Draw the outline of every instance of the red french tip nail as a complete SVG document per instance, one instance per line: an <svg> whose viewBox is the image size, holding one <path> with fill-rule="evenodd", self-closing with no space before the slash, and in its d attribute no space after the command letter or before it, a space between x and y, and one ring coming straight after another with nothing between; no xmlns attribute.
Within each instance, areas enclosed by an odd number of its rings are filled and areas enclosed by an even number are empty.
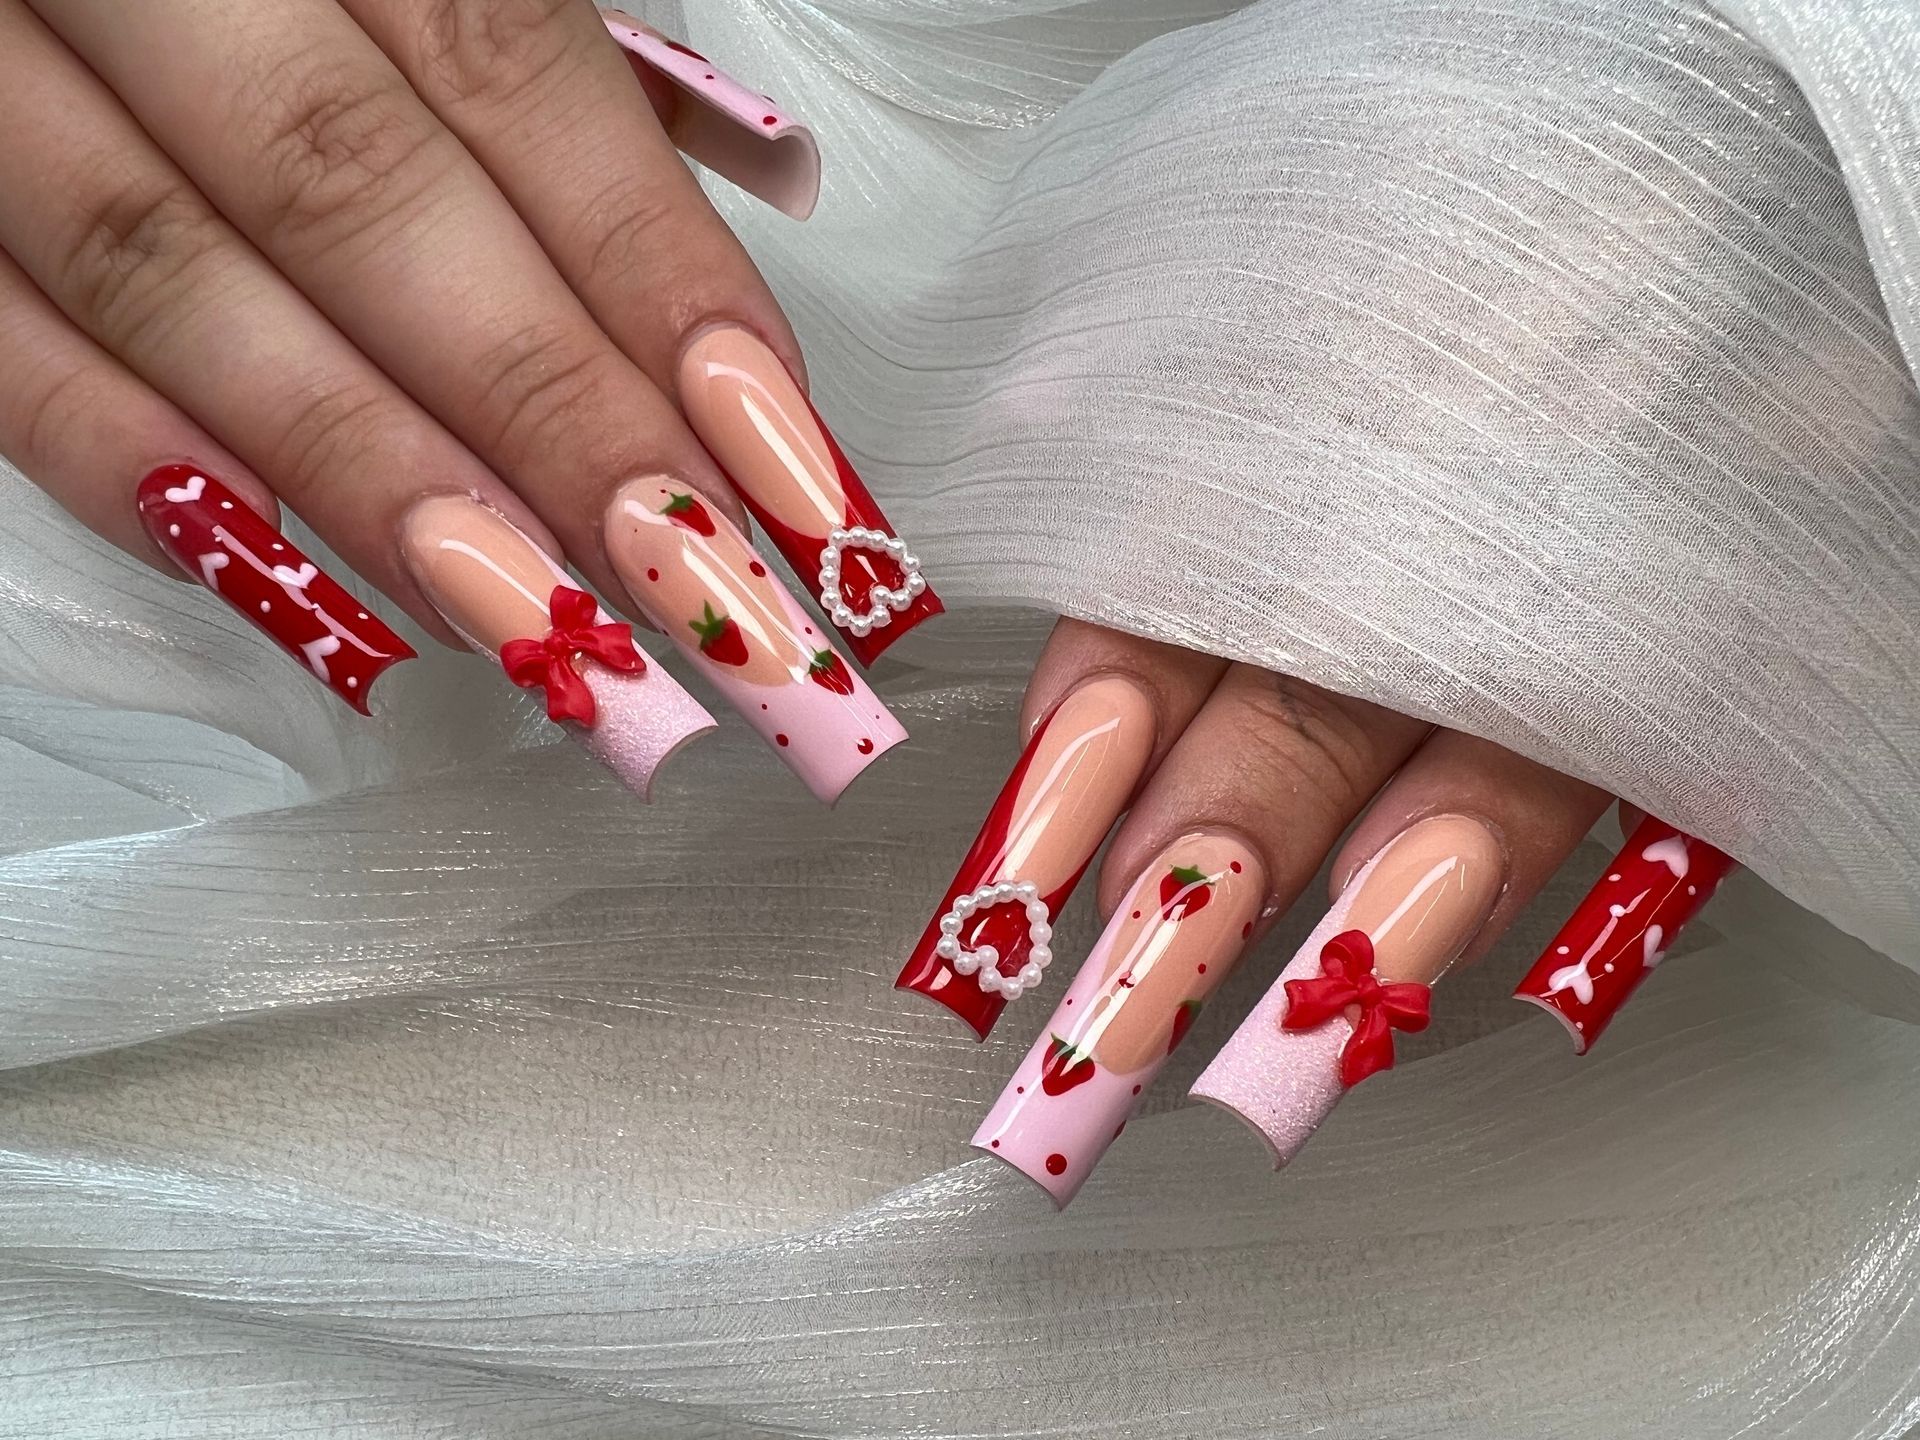
<svg viewBox="0 0 1920 1440"><path fill-rule="evenodd" d="M368 714L367 694L375 680L392 664L415 657L416 652L382 621L304 555L289 540L216 478L190 465L168 465L148 474L137 489L137 506L146 529L188 575L219 596L358 712Z"/></svg>
<svg viewBox="0 0 1920 1440"><path fill-rule="evenodd" d="M1578 1053L1584 1054L1638 987L1660 963L1678 936L1737 864L1728 855L1658 819L1647 818L1636 830L1513 994L1547 1011L1563 1022Z"/></svg>

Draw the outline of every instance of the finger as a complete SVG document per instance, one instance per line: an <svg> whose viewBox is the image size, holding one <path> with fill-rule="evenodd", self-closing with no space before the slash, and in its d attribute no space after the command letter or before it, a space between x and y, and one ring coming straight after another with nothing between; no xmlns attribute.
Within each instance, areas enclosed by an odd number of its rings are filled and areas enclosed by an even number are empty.
<svg viewBox="0 0 1920 1440"><path fill-rule="evenodd" d="M450 637L455 633L498 657L515 641L543 645L549 635L553 595L572 582L524 527L538 528L514 495L354 349L216 215L93 76L14 0L0 0L0 194L0 243L68 317L157 391L200 422L317 529L342 558ZM203 469L145 481L140 510L158 538L189 547L175 558L224 594L230 589L257 613L312 621L318 576L261 522L236 528L238 503ZM658 761L713 722L662 670L594 664L580 682L595 703L573 706L578 738L644 796ZM330 682L349 637L330 634L303 657Z"/></svg>
<svg viewBox="0 0 1920 1440"><path fill-rule="evenodd" d="M1336 859L1334 904L1266 995L1196 1082L1191 1094L1237 1114L1267 1141L1276 1166L1289 1162L1350 1086L1392 1063L1391 1029L1423 1026L1429 991L1454 963L1489 946L1574 850L1610 801L1604 792L1484 741L1443 732L1427 742L1385 789ZM1407 1009L1396 1018L1376 986L1385 983Z"/></svg>
<svg viewBox="0 0 1920 1440"><path fill-rule="evenodd" d="M1284 906L1306 885L1348 822L1422 739L1424 723L1284 677L1237 664L1230 669L1155 774L1114 840L1102 871L1114 907L1110 923L974 1138L974 1145L1011 1163L1063 1206L1084 1182L1210 994L1224 980L1264 917Z"/></svg>
<svg viewBox="0 0 1920 1440"><path fill-rule="evenodd" d="M1009 1001L1037 982L1051 959L1052 927L1094 854L1141 784L1201 706L1226 666L1216 658L1067 619L1058 624L1035 670L1024 707L1025 748L895 984L931 998L963 1019L983 1040Z"/></svg>
<svg viewBox="0 0 1920 1440"><path fill-rule="evenodd" d="M599 519L618 484L638 474L665 474L738 514L736 503L679 415L590 318L494 183L349 16L324 0L240 6L211 3L129 9L113 0L64 0L46 7L50 20L214 202L360 350L514 487L596 585L618 588L600 543ZM232 84L234 75L262 77L262 83Z"/></svg>

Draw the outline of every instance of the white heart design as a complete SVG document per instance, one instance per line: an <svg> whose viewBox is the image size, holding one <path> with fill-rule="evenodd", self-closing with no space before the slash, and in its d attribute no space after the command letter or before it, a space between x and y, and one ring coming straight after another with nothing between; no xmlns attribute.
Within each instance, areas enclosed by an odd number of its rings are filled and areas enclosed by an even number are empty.
<svg viewBox="0 0 1920 1440"><path fill-rule="evenodd" d="M211 590L219 591L215 580L216 573L230 564L230 556L221 550L200 555L197 560L205 585Z"/></svg>
<svg viewBox="0 0 1920 1440"><path fill-rule="evenodd" d="M168 502L185 503L197 501L202 497L207 482L204 476L192 475L185 487L170 487L165 489L164 497Z"/></svg>
<svg viewBox="0 0 1920 1440"><path fill-rule="evenodd" d="M1665 865L1676 879L1685 879L1690 869L1690 857L1686 836L1677 834L1648 845L1642 852L1643 859Z"/></svg>
<svg viewBox="0 0 1920 1440"><path fill-rule="evenodd" d="M288 588L303 591L318 575L317 567L310 562L304 562L296 569L282 565L274 565L272 572L274 578Z"/></svg>
<svg viewBox="0 0 1920 1440"><path fill-rule="evenodd" d="M916 558L899 538L865 527L831 529L821 557L818 576L820 605L834 624L860 638L891 623L893 613L904 610L928 587ZM869 609L857 614L847 603L841 589L841 553L848 548L886 555L903 570L903 584L893 589L875 583L868 592Z"/></svg>
<svg viewBox="0 0 1920 1440"><path fill-rule="evenodd" d="M1643 963L1645 968L1649 970L1656 968L1665 958L1665 953L1660 947L1664 938L1663 926L1651 925L1643 937Z"/></svg>
<svg viewBox="0 0 1920 1440"><path fill-rule="evenodd" d="M937 923L942 935L934 952L962 976L974 975L982 991L999 994L1010 1002L1039 984L1051 959L1050 914L1032 882L1004 881L985 885L958 899ZM990 945L967 951L957 937L966 919L979 910L1010 903L1023 903L1028 921L1029 958L1015 977L1004 976L999 969L1000 953Z"/></svg>
<svg viewBox="0 0 1920 1440"><path fill-rule="evenodd" d="M342 643L338 637L329 635L301 645L302 652L311 668L320 680L327 681L331 678L323 658L333 655L341 649Z"/></svg>

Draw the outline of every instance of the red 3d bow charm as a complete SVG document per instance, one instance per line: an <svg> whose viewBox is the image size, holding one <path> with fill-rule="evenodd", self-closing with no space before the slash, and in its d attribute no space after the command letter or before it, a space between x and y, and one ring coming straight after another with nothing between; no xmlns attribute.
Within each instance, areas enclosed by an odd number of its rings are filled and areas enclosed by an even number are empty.
<svg viewBox="0 0 1920 1440"><path fill-rule="evenodd" d="M584 655L613 670L631 675L645 672L646 662L633 644L630 627L622 623L595 625L599 612L596 600L584 591L557 584L550 597L549 612L552 627L543 639L513 639L501 647L501 664L513 683L523 688L545 688L548 716L552 721L573 720L586 727L594 726L597 712L593 694L576 667L577 658Z"/></svg>
<svg viewBox="0 0 1920 1440"><path fill-rule="evenodd" d="M1281 1028L1295 1030L1313 1029L1357 1006L1361 1013L1340 1055L1340 1078L1348 1088L1395 1063L1391 1030L1423 1031L1430 1021L1430 986L1413 982L1381 983L1374 971L1374 948L1366 932L1352 929L1332 937L1321 951L1322 975L1314 978L1286 981L1287 1008Z"/></svg>

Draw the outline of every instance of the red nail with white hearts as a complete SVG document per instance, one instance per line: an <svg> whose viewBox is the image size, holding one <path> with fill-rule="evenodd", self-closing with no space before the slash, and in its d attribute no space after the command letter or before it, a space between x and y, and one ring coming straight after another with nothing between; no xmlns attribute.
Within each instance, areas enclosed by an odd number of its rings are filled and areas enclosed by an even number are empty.
<svg viewBox="0 0 1920 1440"><path fill-rule="evenodd" d="M1585 1053L1619 1010L1662 961L1685 925L1698 913L1737 864L1726 853L1651 816L1639 825L1513 995L1548 1012L1564 1025L1578 1055Z"/></svg>
<svg viewBox="0 0 1920 1440"><path fill-rule="evenodd" d="M304 555L279 531L209 472L188 464L171 464L152 471L137 487L137 507L145 528L187 576L201 583L279 645L300 667L362 714L369 714L368 694L375 680L391 665L415 657L417 652L363 604Z"/></svg>

